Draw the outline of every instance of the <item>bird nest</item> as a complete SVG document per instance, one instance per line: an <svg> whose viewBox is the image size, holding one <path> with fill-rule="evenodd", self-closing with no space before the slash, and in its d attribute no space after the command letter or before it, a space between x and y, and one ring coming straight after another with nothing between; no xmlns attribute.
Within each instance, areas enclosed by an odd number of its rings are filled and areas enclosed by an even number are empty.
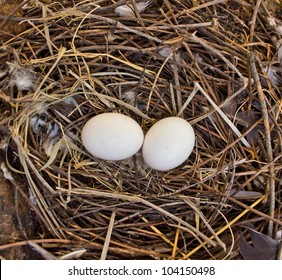
<svg viewBox="0 0 282 280"><path fill-rule="evenodd" d="M279 41L281 32L280 21L276 16L279 6L274 9L262 1L183 1L150 1L140 3L134 1L26 1L20 7L22 16L2 16L2 21L25 27L17 35L11 36L8 30L4 32L0 51L1 71L1 127L6 168L12 173L10 180L21 192L30 207L37 230L28 240L56 258L106 259L241 259L238 247L240 232L245 232L241 225L248 220L256 229L273 237L281 228L281 170L282 140L280 60L282 56ZM83 126L90 117L107 112L118 112L129 116L138 122L145 133L158 120L171 116L179 116L190 122L195 130L196 144L192 154L181 166L169 171L161 172L153 170L144 163L141 152L123 161L104 161L90 155L82 145L80 135ZM9 246L22 246L27 241Z"/></svg>

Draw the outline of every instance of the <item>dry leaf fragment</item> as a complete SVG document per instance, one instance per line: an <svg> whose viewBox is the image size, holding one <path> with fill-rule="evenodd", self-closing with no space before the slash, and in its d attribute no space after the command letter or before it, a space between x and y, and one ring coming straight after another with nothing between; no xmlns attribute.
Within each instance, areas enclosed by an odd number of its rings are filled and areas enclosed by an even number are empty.
<svg viewBox="0 0 282 280"><path fill-rule="evenodd" d="M81 250L77 250L73 252L66 254L61 257L60 256L60 260L70 260L77 259L82 256L86 251L87 253L87 250L85 249L79 249Z"/></svg>
<svg viewBox="0 0 282 280"><path fill-rule="evenodd" d="M240 252L244 259L247 260L273 260L277 259L278 248L279 246L279 241L275 240L270 237L255 230L254 226L250 223L246 223L246 227L251 237L253 245L250 245L245 239L242 234L240 235L239 246Z"/></svg>
<svg viewBox="0 0 282 280"><path fill-rule="evenodd" d="M237 199L241 199L250 200L258 199L263 196L262 195L260 192L252 191L248 191L233 189L231 189L230 194L230 196L232 196Z"/></svg>

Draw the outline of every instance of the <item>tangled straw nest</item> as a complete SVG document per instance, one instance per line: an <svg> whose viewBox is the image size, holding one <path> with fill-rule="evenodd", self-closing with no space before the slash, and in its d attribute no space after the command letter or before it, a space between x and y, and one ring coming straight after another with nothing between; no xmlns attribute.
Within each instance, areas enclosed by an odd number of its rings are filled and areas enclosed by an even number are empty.
<svg viewBox="0 0 282 280"><path fill-rule="evenodd" d="M273 11L262 1L225 1L221 0L209 1L150 1L143 12L138 12L137 1L63 1L59 2L35 1L25 5L23 17L9 16L9 21L26 25L25 31L13 37L5 33L1 50L1 91L2 107L1 127L8 127L5 146L6 165L18 181L26 185L25 190L40 226L34 241L58 258L71 253L71 257L87 259L207 259L240 258L237 244L242 222L251 221L259 230L274 236L281 226L281 156L282 152L280 67L279 60L279 21ZM170 116L181 116L193 125L196 135L196 146L190 158L181 166L168 172L157 172L146 166L140 154L120 162L103 161L91 156L81 144L80 135L82 127L89 118L104 112L119 112L134 118L145 132L158 120ZM134 13L127 15L115 14L115 8L129 2Z"/></svg>

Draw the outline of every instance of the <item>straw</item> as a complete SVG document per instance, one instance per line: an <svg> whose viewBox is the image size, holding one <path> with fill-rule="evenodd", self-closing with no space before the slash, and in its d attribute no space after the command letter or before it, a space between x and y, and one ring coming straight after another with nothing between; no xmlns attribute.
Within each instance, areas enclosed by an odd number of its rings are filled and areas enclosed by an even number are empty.
<svg viewBox="0 0 282 280"><path fill-rule="evenodd" d="M242 224L247 221L253 224L256 230L272 237L281 229L281 190L282 136L281 101L282 71L277 55L280 50L279 7L274 0L272 6L266 1L257 1L256 5L241 1L151 1L143 12L138 11L126 17L118 16L114 10L121 5L130 4L135 10L139 1L76 1L43 1L39 2L25 1L24 10L18 5L4 15L0 15L1 24L6 28L6 24L21 26L17 33L3 29L1 37L0 60L0 82L1 114L0 119L1 151L6 179L33 210L30 221L39 230L25 240L14 240L0 246L0 250L29 245L47 259L179 259L241 259L238 244ZM144 162L141 151L132 157L122 161L106 161L93 157L82 145L81 132L84 125L91 117L106 112L114 112L127 115L139 123L145 134L156 121L171 116L178 116L191 123L196 135L196 142L192 154L182 165L165 172L159 172L148 167ZM19 80L29 78L29 83ZM236 197L237 192L245 195Z"/></svg>

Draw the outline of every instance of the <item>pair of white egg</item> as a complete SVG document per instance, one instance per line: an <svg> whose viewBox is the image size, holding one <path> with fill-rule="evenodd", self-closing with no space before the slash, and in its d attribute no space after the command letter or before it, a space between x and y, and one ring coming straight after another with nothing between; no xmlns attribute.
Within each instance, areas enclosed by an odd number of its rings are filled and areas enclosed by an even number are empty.
<svg viewBox="0 0 282 280"><path fill-rule="evenodd" d="M168 117L161 120L156 123L150 128L145 137L139 124L131 118L125 115L117 113L104 113L95 116L86 122L82 130L81 137L83 145L93 156L106 160L122 160L130 157L139 151L141 147L144 160L151 168L161 171L172 169L182 164L190 155L193 149L195 142L195 136L193 128L188 122L181 118L177 117Z"/></svg>

